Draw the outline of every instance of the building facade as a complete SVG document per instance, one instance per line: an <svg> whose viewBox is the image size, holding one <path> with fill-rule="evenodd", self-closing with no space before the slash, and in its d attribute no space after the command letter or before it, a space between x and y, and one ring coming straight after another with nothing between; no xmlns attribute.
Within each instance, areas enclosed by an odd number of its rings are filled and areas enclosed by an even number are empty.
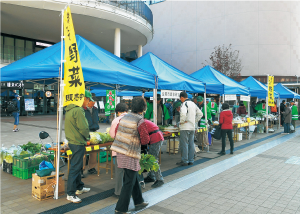
<svg viewBox="0 0 300 214"><path fill-rule="evenodd" d="M153 38L153 16L151 10L147 4L140 0L115 1L103 0L39 0L35 1L1 1L1 37L0 68L54 44L61 41L61 11L69 4L71 10L75 31L75 33L118 56L130 61L131 59L142 55L142 47L150 42ZM15 94L21 95L21 115L27 114L24 104L24 99L33 99L35 107L34 114L56 114L58 95L58 84L49 85L37 83L33 80L28 80L20 82L10 82L1 84L1 99L0 103L2 116L7 115L5 110L7 101L11 100Z"/></svg>
<svg viewBox="0 0 300 214"><path fill-rule="evenodd" d="M152 42L146 45L143 49L143 54L150 51L165 61L188 74L201 69L209 58L215 47L221 45L228 46L232 43L232 50L238 50L243 66L240 79L250 76L260 77L269 74L278 77L274 80L297 83L295 75L300 76L300 1L165 1L160 3L150 6L154 17L154 29L155 35Z"/></svg>

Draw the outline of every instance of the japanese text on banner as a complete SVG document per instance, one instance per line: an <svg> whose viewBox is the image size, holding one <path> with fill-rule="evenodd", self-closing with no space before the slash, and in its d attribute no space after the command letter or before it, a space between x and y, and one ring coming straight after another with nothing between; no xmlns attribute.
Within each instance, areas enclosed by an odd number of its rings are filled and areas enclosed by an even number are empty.
<svg viewBox="0 0 300 214"><path fill-rule="evenodd" d="M116 96L116 91L114 90L106 90L106 97L105 112L112 110L115 110Z"/></svg>
<svg viewBox="0 0 300 214"><path fill-rule="evenodd" d="M66 106L70 104L74 104L81 107L83 103L85 94L85 85L82 70L79 53L77 44L75 36L75 32L72 19L70 8L68 7L64 12L64 27L65 55L64 60L65 58L64 69L64 84L65 82L64 91L64 102L63 106Z"/></svg>
<svg viewBox="0 0 300 214"><path fill-rule="evenodd" d="M273 106L275 105L274 98L274 76L269 76L268 79L268 104L269 106Z"/></svg>

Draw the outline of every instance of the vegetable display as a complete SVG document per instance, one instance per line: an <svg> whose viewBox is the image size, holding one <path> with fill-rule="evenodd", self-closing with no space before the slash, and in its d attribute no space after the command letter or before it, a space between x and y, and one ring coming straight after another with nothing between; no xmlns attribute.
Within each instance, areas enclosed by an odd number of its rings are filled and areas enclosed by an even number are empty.
<svg viewBox="0 0 300 214"><path fill-rule="evenodd" d="M141 168L138 173L141 174L144 170L148 171L148 172L152 170L153 171L158 171L159 167L158 163L157 162L157 161L153 155L147 154L141 154L140 165Z"/></svg>
<svg viewBox="0 0 300 214"><path fill-rule="evenodd" d="M6 156L4 160L7 162L5 163L13 163L13 156L9 154L7 155Z"/></svg>
<svg viewBox="0 0 300 214"><path fill-rule="evenodd" d="M97 132L101 137L102 141L101 140L101 144L107 143L105 142L110 142L114 141L113 137L112 139L109 133L105 133Z"/></svg>
<svg viewBox="0 0 300 214"><path fill-rule="evenodd" d="M99 144L102 140L100 136L97 132L90 132L90 144L92 145Z"/></svg>
<svg viewBox="0 0 300 214"><path fill-rule="evenodd" d="M25 151L27 151L33 154L35 154L39 152L40 152L42 145L43 144L35 143L28 142L27 144L21 145L21 148Z"/></svg>

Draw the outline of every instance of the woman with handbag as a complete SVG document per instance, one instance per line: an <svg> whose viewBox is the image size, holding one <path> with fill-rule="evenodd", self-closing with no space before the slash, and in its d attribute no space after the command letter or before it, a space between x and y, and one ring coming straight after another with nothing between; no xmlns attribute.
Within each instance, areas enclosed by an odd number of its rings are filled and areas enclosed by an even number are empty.
<svg viewBox="0 0 300 214"><path fill-rule="evenodd" d="M233 115L230 109L229 110L229 105L228 103L224 103L223 105L222 103L222 110L224 110L220 113L220 117L219 124L221 124L222 145L222 150L217 154L221 155L225 155L226 137L226 133L228 137L230 142L230 154L233 154L234 146L232 135L233 126L232 125Z"/></svg>

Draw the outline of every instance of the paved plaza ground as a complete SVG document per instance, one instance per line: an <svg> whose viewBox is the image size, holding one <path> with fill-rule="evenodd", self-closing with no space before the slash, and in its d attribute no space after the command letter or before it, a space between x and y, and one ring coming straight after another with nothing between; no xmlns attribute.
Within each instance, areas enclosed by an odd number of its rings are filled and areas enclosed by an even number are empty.
<svg viewBox="0 0 300 214"><path fill-rule="evenodd" d="M216 154L221 149L221 141L215 141L210 148L210 152L204 151L198 153L193 166L179 167L174 164L180 159L180 154L170 155L165 152L166 147L164 144L161 167L165 182L161 188L152 189L151 184L147 184L143 192L145 200L150 202L149 207L138 213L167 213L172 214L189 213L300 213L300 167L300 122L295 133L284 136L282 127L274 133L252 135L251 140L245 140L235 143L235 151L233 155L220 156ZM86 186L91 188L90 192L79 196L84 200L79 204L73 204L66 200L66 194L57 200L51 199L44 201L38 201L31 196L32 179L22 180L6 173L1 170L1 213L114 213L114 209L117 199L113 197L114 180L110 180L110 171L107 175L102 168L99 175L88 175L85 171L86 177L82 179ZM1 143L6 147L30 142L39 142L38 133L42 131L47 131L55 141L56 135L56 116L34 116L32 117L20 117L20 132L12 133L13 118L1 118ZM104 131L109 124L100 124L100 130ZM67 173L67 167L63 167L61 171ZM230 146L227 143L227 154ZM47 138L43 143L48 143ZM129 209L133 208L132 202Z"/></svg>

